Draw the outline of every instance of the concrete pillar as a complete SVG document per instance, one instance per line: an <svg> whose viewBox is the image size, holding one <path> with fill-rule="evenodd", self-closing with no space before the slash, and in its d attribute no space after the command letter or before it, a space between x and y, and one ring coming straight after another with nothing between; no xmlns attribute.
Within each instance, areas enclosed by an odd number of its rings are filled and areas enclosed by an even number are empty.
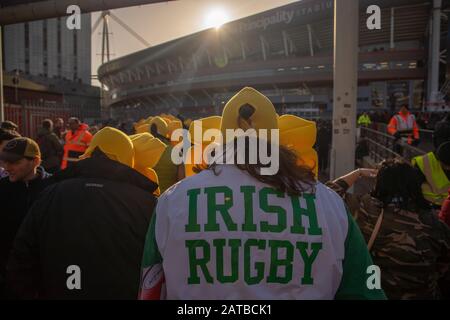
<svg viewBox="0 0 450 320"><path fill-rule="evenodd" d="M430 67L431 72L428 80L430 83L428 95L428 100L435 103L438 98L439 88L439 68L440 46L440 42L441 8L442 0L433 0L433 18L432 23L431 46L431 54L429 57L431 66Z"/></svg>
<svg viewBox="0 0 450 320"><path fill-rule="evenodd" d="M288 38L287 34L285 30L282 31L283 44L284 48L284 52L286 57L289 56L289 51Z"/></svg>
<svg viewBox="0 0 450 320"><path fill-rule="evenodd" d="M310 52L310 56L314 56L314 49L313 45L312 32L311 25L309 24L307 24L308 35L309 43Z"/></svg>
<svg viewBox="0 0 450 320"><path fill-rule="evenodd" d="M350 0L336 0L334 8L334 76L333 83L334 87L333 92L333 132L331 156L330 178L334 179L354 170L356 135L357 82L358 66L358 46L359 24L359 5L358 1Z"/></svg>
<svg viewBox="0 0 450 320"><path fill-rule="evenodd" d="M428 34L428 49L427 74L426 91L427 95L425 98L425 102L429 101L429 99L431 96L431 79L432 75L431 66L432 46L432 24L433 22L432 15L430 15L428 25L429 23Z"/></svg>
<svg viewBox="0 0 450 320"><path fill-rule="evenodd" d="M267 58L266 45L264 37L261 34L259 38L260 38L261 48L264 62L265 60L266 62Z"/></svg>
<svg viewBox="0 0 450 320"><path fill-rule="evenodd" d="M395 9L393 6L391 9L390 26L390 49L394 49L395 47L394 37L395 31L395 16L394 11L395 13Z"/></svg>

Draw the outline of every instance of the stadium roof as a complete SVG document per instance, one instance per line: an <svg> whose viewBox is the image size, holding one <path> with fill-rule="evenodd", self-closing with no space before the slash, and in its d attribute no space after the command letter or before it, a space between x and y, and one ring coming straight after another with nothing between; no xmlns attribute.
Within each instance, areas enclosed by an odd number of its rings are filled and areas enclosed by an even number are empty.
<svg viewBox="0 0 450 320"><path fill-rule="evenodd" d="M249 84L260 90L288 90L306 87L317 88L317 94L333 83L333 42L334 35L333 12L334 0L304 0L227 23L217 30L212 28L157 45L111 61L101 66L98 71L99 79L108 89L105 95L105 105L124 107L140 105L151 108L167 107L173 104L185 107L218 104L215 98ZM424 80L426 76L426 62L427 33L433 0L371 0L360 1L358 81L362 84L378 81ZM381 29L369 30L366 25L368 5L376 4L381 7ZM443 39L448 27L448 22L443 18L441 25ZM443 1L443 11L447 10L449 1Z"/></svg>
<svg viewBox="0 0 450 320"><path fill-rule="evenodd" d="M253 15L229 22L223 25L218 32L213 28L204 30L185 36L115 59L100 66L98 73L100 77L112 72L118 72L122 69L126 69L137 64L144 64L149 61L156 60L167 57L185 47L195 47L206 41L213 41L217 36L217 32L221 34L222 40L233 35L239 35L241 38L243 33L250 36L254 33L275 31L287 27L292 28L296 26L303 25L317 21L327 20L332 21L333 13L333 0L303 0L269 10ZM389 7L409 5L431 3L433 0L360 0L360 11L363 11L362 15L366 16L365 10L368 5L378 5L382 8ZM332 46L332 24L328 23L320 26L323 30L318 32L325 32L328 41ZM308 37L304 31L299 30L298 35L304 38ZM382 20L388 20L389 16L382 16ZM376 30L371 34L380 34ZM288 12L293 12L293 15L288 15ZM420 25L416 23L416 28Z"/></svg>
<svg viewBox="0 0 450 320"><path fill-rule="evenodd" d="M82 13L86 13L105 10L142 5L161 2L176 1L174 0L111 0L103 1L81 0L5 0L1 2L0 6L3 10L0 10L0 25L5 25L23 22L45 19L54 18L67 15L66 11L69 6L74 5L78 5Z"/></svg>

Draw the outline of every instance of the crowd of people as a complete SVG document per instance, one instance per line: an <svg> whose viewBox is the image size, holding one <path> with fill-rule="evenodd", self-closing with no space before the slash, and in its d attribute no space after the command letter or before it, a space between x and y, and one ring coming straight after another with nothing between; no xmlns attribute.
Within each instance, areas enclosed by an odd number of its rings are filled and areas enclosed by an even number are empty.
<svg viewBox="0 0 450 320"><path fill-rule="evenodd" d="M440 112L415 111L411 113L415 116L418 126L422 129L433 130L437 123L441 121L443 117L442 113ZM386 110L380 111L381 110L376 111L372 110L365 113L369 118L371 123L381 123L388 124L392 118L395 113L390 112ZM358 115L358 119L363 113Z"/></svg>
<svg viewBox="0 0 450 320"><path fill-rule="evenodd" d="M69 118L67 129L62 119L44 120L35 140L21 136L16 125L9 121L3 122L0 129L0 294L4 299L440 299L450 296L450 118L439 121L434 134L435 150L408 163L401 159L387 159L373 168L360 168L332 181L321 183L317 178L327 170L332 129L331 122L321 120L316 123L290 115L278 116L271 101L255 89L245 87L228 101L221 116L198 119L190 123L178 115L163 114L139 120L132 126L89 127L77 118ZM175 144L170 138L174 131L183 128L191 132L194 124L222 131L243 129L244 157L235 150L240 138L222 141L224 156L234 159L234 164L214 163L191 166L172 163ZM273 175L261 174L267 163L258 153L254 162L250 160L254 141L244 134L249 129L256 129L256 141L272 149L271 136L261 137L258 130L280 130L278 171ZM372 179L374 188L364 195L348 192L360 178ZM369 268L374 265L381 269L380 285L368 286ZM358 125L370 125L371 117L358 119ZM194 136L189 145L207 143ZM408 117L406 110L400 110L400 117Z"/></svg>

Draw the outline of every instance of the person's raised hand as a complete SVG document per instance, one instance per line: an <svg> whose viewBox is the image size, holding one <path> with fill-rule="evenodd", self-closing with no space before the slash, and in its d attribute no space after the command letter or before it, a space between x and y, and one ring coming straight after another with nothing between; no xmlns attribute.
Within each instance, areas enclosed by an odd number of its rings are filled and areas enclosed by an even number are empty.
<svg viewBox="0 0 450 320"><path fill-rule="evenodd" d="M366 177L373 178L377 176L378 170L376 169L365 168L361 168L357 170L359 175L359 177Z"/></svg>

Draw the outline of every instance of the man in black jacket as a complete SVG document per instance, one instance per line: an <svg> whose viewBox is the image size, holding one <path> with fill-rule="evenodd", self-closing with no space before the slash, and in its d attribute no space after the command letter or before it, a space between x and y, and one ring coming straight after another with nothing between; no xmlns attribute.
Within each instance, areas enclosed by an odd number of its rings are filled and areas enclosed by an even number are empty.
<svg viewBox="0 0 450 320"><path fill-rule="evenodd" d="M0 296L5 295L4 288L5 270L9 254L17 231L26 215L28 210L40 194L51 182L48 178L50 175L40 166L40 151L37 143L31 139L23 137L20 137L9 140L0 153L0 166L4 167L8 176L4 177L0 179L0 279Z"/></svg>
<svg viewBox="0 0 450 320"><path fill-rule="evenodd" d="M61 299L137 299L140 274L140 266L146 232L156 201L153 193L157 185L133 169L109 158L97 147L89 158L80 161L55 176L56 183L48 188L32 208L18 233L8 266L8 280L17 298Z"/></svg>
<svg viewBox="0 0 450 320"><path fill-rule="evenodd" d="M37 141L39 145L42 155L42 165L46 171L53 174L59 171L61 166L62 158L64 151L63 147L55 133L53 131L53 122L49 119L45 119L42 123L42 128L38 132L38 136Z"/></svg>

